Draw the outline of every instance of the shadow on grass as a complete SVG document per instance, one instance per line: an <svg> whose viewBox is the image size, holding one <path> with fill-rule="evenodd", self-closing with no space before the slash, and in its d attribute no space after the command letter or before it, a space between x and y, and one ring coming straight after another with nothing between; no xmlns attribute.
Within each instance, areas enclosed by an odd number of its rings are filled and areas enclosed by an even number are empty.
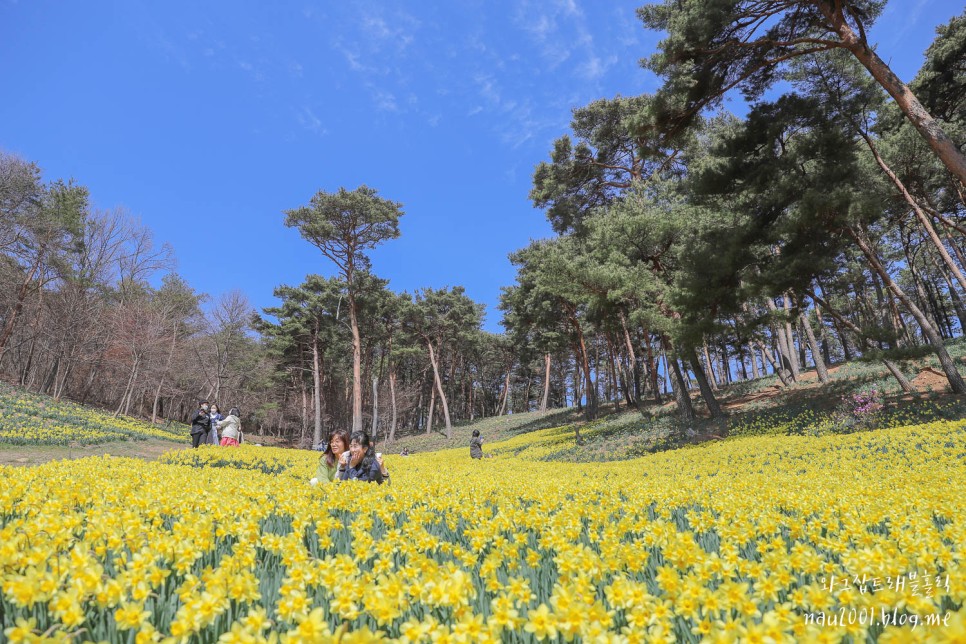
<svg viewBox="0 0 966 644"><path fill-rule="evenodd" d="M657 406L652 403L645 407L643 414L629 411L602 417L583 426L581 432L586 444L569 446L544 457L548 460L586 461L627 459L701 443L737 437L767 435L818 435L828 433L848 433L936 421L966 419L966 398L946 392L924 391L914 394L904 394L881 362L858 361L836 366L828 383L820 384L813 372L803 374L803 378L787 387L776 387L778 380L773 376L723 387L718 393L719 402L734 405L724 418L711 419L701 397L692 392L696 418L686 423L679 417L675 405ZM872 417L857 419L845 413L845 401L853 394L873 388L883 395L883 409ZM903 362L900 367L910 380L927 367L935 368L934 360L927 359ZM966 346L958 345L953 355L966 353Z"/></svg>

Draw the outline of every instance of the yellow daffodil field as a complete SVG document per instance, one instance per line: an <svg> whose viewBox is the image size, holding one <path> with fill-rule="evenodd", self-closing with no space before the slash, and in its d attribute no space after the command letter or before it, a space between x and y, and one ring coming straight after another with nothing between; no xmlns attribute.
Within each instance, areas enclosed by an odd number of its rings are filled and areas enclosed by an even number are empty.
<svg viewBox="0 0 966 644"><path fill-rule="evenodd" d="M96 444L121 440L141 440L149 438L183 441L188 434L188 428L178 423L163 426L124 416L114 417L110 414L70 402L35 394L0 383L0 444L15 445L39 445Z"/></svg>
<svg viewBox="0 0 966 644"><path fill-rule="evenodd" d="M56 462L32 468L0 468L0 619L7 642L370 642L794 642L961 642L966 640L966 462L966 422L942 422L839 436L773 436L733 439L620 462L572 464L544 460L573 436L567 428L543 430L484 447L494 457L472 461L466 449L408 456L386 455L392 481L385 485L345 482L312 487L318 453L251 446L179 451L153 462L108 457Z"/></svg>

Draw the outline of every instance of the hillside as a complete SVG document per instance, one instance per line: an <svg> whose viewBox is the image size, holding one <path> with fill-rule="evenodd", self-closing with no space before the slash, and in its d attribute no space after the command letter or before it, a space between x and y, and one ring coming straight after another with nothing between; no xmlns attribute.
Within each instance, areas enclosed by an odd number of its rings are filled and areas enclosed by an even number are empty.
<svg viewBox="0 0 966 644"><path fill-rule="evenodd" d="M105 453L103 447L98 451L96 447L111 444L116 453L129 454L131 445L139 445L148 455L157 452L160 446L172 447L174 442L184 442L189 428L179 423L167 422L157 425L138 419L121 416L116 418L104 411L63 400L57 400L0 382L0 456L4 461L20 462L17 455L44 453L66 456L76 449L81 453ZM116 449L118 443L128 445L128 452Z"/></svg>
<svg viewBox="0 0 966 644"><path fill-rule="evenodd" d="M819 384L814 370L804 372L798 381L784 388L775 375L720 387L717 394L728 417L714 421L708 419L699 395L694 401L699 417L689 426L683 428L672 397L665 397L665 405L646 404L641 412L622 403L618 411L611 405L603 405L599 419L587 424L579 410L571 408L492 417L453 426L452 439L447 440L438 421L433 433L401 437L387 450L397 454L404 448L415 453L468 446L472 430L479 430L488 444L542 429L556 428L560 441L557 449L543 457L550 460L588 461L621 460L704 441L761 435L810 435L845 434L857 431L935 421L966 418L966 400L950 393L936 359L928 357L899 364L918 392L905 395L881 362L855 361L831 367L829 383ZM855 396L874 392L881 410L856 416L850 409ZM950 344L949 351L960 365L966 368L966 345L959 342ZM584 444L576 446L575 431L579 427Z"/></svg>

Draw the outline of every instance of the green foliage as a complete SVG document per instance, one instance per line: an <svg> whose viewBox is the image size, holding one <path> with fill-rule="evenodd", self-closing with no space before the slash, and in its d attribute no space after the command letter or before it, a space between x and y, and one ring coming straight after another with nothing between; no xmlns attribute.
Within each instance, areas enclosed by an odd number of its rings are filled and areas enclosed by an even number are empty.
<svg viewBox="0 0 966 644"><path fill-rule="evenodd" d="M321 250L323 254L336 264L348 281L352 282L354 270L368 268L369 262L364 251L374 248L384 241L399 237L399 218L403 215L402 204L381 198L375 190L364 185L351 192L342 187L335 193L320 191L313 196L309 205L286 211L285 226L298 228L301 236Z"/></svg>
<svg viewBox="0 0 966 644"><path fill-rule="evenodd" d="M585 230L585 221L593 212L620 200L625 192L635 183L655 174L670 172L674 155L657 141L635 134L634 123L650 110L650 97L644 95L630 98L618 96L613 99L601 99L575 110L571 126L576 143L568 135L555 140L550 162L541 162L535 170L530 198L535 207L545 209L547 217L555 231L562 234L572 232L582 235Z"/></svg>
<svg viewBox="0 0 966 644"><path fill-rule="evenodd" d="M920 101L932 115L949 123L957 123L961 126L966 124L966 54L966 11L945 24L937 28L937 37L925 53L925 63L910 87L916 94Z"/></svg>
<svg viewBox="0 0 966 644"><path fill-rule="evenodd" d="M756 100L779 79L783 63L800 56L808 56L844 45L831 21L832 13L863 37L885 5L884 0L846 0L825 14L821 3L807 1L755 0L664 0L638 9L638 15L647 28L667 33L658 46L660 51L643 61L646 67L664 78L665 83L655 99L655 125L664 132L678 132L692 126L702 110L720 103L725 93L733 88L739 88L747 100Z"/></svg>

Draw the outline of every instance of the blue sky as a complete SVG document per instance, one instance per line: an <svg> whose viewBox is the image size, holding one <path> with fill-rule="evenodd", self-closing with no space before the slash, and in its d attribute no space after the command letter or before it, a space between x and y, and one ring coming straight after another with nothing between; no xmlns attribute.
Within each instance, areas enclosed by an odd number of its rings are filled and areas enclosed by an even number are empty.
<svg viewBox="0 0 966 644"><path fill-rule="evenodd" d="M240 288L257 308L274 305L273 287L299 283L307 273L332 274L332 266L294 230L283 227L283 210L306 204L315 192L365 184L405 206L401 237L373 252L374 270L397 291L464 284L470 296L488 305L487 330L499 331L498 292L515 277L506 254L551 233L544 216L527 201L533 167L547 157L553 140L567 131L571 110L598 98L654 91L657 81L637 63L653 51L659 36L643 29L633 11L642 1L560 0L413 2L56 2L0 0L0 148L40 164L47 178L70 177L89 187L96 208L124 207L154 231L156 241L173 245L178 271L198 290L216 296ZM936 27L963 9L959 0L893 0L871 34L880 54L905 81L915 74Z"/></svg>

